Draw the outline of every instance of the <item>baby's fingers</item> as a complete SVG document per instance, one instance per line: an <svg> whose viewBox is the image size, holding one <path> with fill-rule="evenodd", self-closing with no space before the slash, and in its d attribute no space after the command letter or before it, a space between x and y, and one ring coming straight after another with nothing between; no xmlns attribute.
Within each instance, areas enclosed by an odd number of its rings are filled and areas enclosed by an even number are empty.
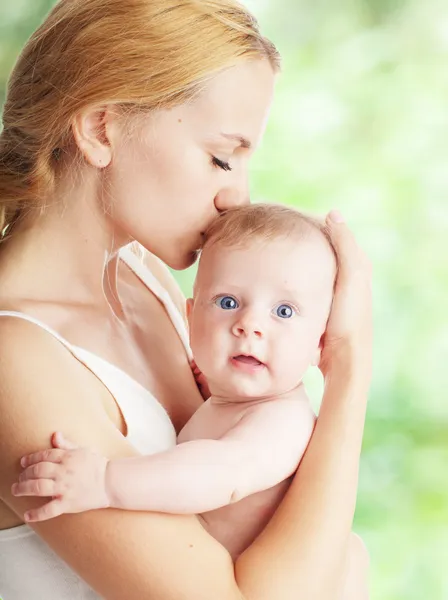
<svg viewBox="0 0 448 600"><path fill-rule="evenodd" d="M62 500L59 499L55 499L38 508L27 511L24 515L24 520L27 522L31 522L44 521L59 516L64 513L64 505Z"/></svg>
<svg viewBox="0 0 448 600"><path fill-rule="evenodd" d="M23 482L27 480L38 479L55 479L61 467L60 465L50 462L41 462L36 464L31 465L22 471L19 476L18 479L19 482Z"/></svg>
<svg viewBox="0 0 448 600"><path fill-rule="evenodd" d="M52 443L55 448L59 448L65 450L73 450L79 448L79 446L67 438L60 432L55 432L52 437Z"/></svg>
<svg viewBox="0 0 448 600"><path fill-rule="evenodd" d="M15 496L30 496L49 497L58 495L57 492L56 482L51 479L32 479L13 484L10 492Z"/></svg>
<svg viewBox="0 0 448 600"><path fill-rule="evenodd" d="M26 455L22 457L20 463L22 467L26 467L40 462L44 462L61 463L66 451L58 449L49 449L40 451Z"/></svg>

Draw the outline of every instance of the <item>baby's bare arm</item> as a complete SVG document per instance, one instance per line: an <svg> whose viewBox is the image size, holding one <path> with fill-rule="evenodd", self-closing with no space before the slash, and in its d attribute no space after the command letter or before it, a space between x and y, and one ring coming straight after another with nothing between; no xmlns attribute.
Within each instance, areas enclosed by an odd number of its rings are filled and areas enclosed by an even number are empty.
<svg viewBox="0 0 448 600"><path fill-rule="evenodd" d="M166 452L150 456L110 461L108 473L109 496L114 507L189 514L207 512L237 501L251 494L272 487L290 476L296 469L309 441L314 425L315 417L308 403L300 400L277 400L266 403L262 403L248 409L238 424L218 440L201 439L185 442Z"/></svg>
<svg viewBox="0 0 448 600"><path fill-rule="evenodd" d="M66 451L58 449L38 453L26 459L27 468L14 491L16 495L49 495L58 497L38 512L31 513L30 519L35 520L57 516L63 512L80 512L97 508L111 507L132 510L146 510L178 514L196 514L213 510L237 501L253 493L267 489L286 479L296 470L310 438L314 424L314 415L306 400L275 400L253 406L247 410L238 424L218 440L202 439L187 441L165 452L149 456L108 460L99 453L81 448ZM51 469L48 473L42 468Z"/></svg>
<svg viewBox="0 0 448 600"><path fill-rule="evenodd" d="M32 525L39 536L103 598L109 600L150 598L164 600L242 600L243 596L235 581L233 565L227 552L208 534L194 517L110 510L100 510L76 515L67 515ZM46 448L52 431L63 430L79 445L96 445L103 454L111 457L132 456L137 453L108 418L101 406L105 389L90 372L77 362L59 342L29 323L3 318L0 323L0 460L0 499L20 517L24 511L36 508L43 500L36 498L11 496L10 489L19 472L19 457L35 448ZM258 595L246 597L256 600Z"/></svg>
<svg viewBox="0 0 448 600"><path fill-rule="evenodd" d="M247 441L248 452L240 461L237 472L238 480L235 487L233 501L238 501L245 497L272 487L286 479L295 472L307 447L313 431L316 419L315 415L304 394L302 399L286 400L275 400L257 405L249 409L237 425L226 434L225 440L230 443Z"/></svg>

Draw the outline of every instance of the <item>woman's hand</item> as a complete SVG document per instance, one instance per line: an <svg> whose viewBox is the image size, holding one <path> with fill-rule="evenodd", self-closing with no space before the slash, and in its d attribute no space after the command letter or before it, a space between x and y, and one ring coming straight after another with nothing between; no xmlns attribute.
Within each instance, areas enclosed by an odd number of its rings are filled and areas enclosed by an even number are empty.
<svg viewBox="0 0 448 600"><path fill-rule="evenodd" d="M24 469L19 478L18 482L12 485L12 495L17 496L29 496L52 497L50 501L38 508L29 511L23 516L26 522L44 521L58 516L64 513L77 513L90 510L109 507L110 503L107 491L106 474L109 460L96 452L85 448L78 447L63 437L59 432L52 436L52 442L55 448L41 451L22 457L21 464Z"/></svg>
<svg viewBox="0 0 448 600"><path fill-rule="evenodd" d="M338 269L334 297L331 312L323 340L323 347L319 366L324 376L328 377L334 368L356 369L365 380L370 381L372 357L372 290L371 286L372 270L369 261L358 245L352 233L345 223L342 216L336 211L331 211L326 219L326 227L337 255Z"/></svg>
<svg viewBox="0 0 448 600"><path fill-rule="evenodd" d="M193 359L191 363L191 368L197 385L199 389L204 400L206 400L211 396L207 381L205 377L196 364Z"/></svg>

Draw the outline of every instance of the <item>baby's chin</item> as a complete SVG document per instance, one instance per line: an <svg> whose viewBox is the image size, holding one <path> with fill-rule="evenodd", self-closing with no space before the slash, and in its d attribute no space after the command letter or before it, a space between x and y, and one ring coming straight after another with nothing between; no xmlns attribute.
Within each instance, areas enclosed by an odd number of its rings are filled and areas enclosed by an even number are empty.
<svg viewBox="0 0 448 600"><path fill-rule="evenodd" d="M285 398L295 394L302 384L302 380L293 380L279 382L257 381L256 378L241 378L219 382L209 382L209 387L211 396L221 401L236 402L242 403L252 401L260 401L285 397Z"/></svg>
<svg viewBox="0 0 448 600"><path fill-rule="evenodd" d="M210 389L211 396L217 398L231 402L238 402L259 401L274 397L283 394L285 390L275 389L270 386L262 385L256 382L247 381L231 385L228 382L224 385L211 386Z"/></svg>

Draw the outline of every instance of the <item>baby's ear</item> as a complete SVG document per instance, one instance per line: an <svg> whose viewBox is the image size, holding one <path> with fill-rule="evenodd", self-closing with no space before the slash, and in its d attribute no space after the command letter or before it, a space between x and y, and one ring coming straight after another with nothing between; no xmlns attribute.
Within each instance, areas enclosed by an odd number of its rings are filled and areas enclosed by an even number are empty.
<svg viewBox="0 0 448 600"><path fill-rule="evenodd" d="M190 325L190 323L191 315L194 303L194 302L193 298L188 298L186 301L186 314L189 325Z"/></svg>
<svg viewBox="0 0 448 600"><path fill-rule="evenodd" d="M321 357L321 353L323 346L323 336L324 338L323 334L320 339L319 344L316 350L312 359L311 364L313 366L318 366L320 362Z"/></svg>

